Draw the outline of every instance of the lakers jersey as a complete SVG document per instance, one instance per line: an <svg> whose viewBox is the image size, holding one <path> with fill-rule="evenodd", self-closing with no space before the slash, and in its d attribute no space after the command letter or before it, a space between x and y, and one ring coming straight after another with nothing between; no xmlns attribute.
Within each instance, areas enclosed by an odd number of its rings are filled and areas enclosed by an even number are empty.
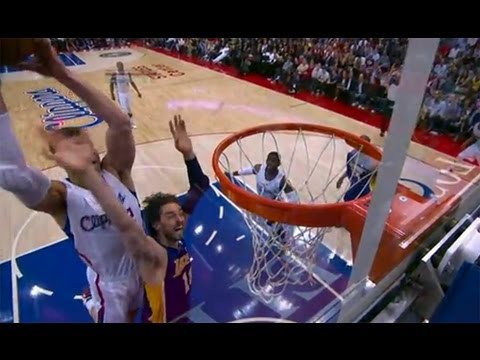
<svg viewBox="0 0 480 360"><path fill-rule="evenodd" d="M181 241L178 248L165 247L168 257L168 263L164 282L160 285L145 285L146 295L142 317L143 322L158 323L170 322L176 319L190 309L190 293L192 281L192 268L190 255Z"/></svg>
<svg viewBox="0 0 480 360"><path fill-rule="evenodd" d="M94 196L90 191L74 184L67 179L62 181L65 185L67 190L66 204L67 214L67 219L64 230L68 237L73 239L75 247L84 263L104 279L119 278L130 275L136 268L134 262L128 254L123 244L120 232L115 228ZM141 211L137 197L124 185L120 181L107 171L102 171L101 175L113 191L126 210L139 224L143 226Z"/></svg>
<svg viewBox="0 0 480 360"><path fill-rule="evenodd" d="M285 176L284 172L279 169L277 175L271 180L266 180L266 165L262 164L256 176L256 183L257 191L258 195L272 199L279 199L280 194L283 189L281 188L282 180Z"/></svg>
<svg viewBox="0 0 480 360"><path fill-rule="evenodd" d="M113 75L117 93L129 93L130 81L130 74L125 72L123 73L118 73L118 72Z"/></svg>
<svg viewBox="0 0 480 360"><path fill-rule="evenodd" d="M346 170L347 176L350 182L350 186L344 196L344 201L350 201L369 194L371 190L371 183L374 176L374 172L376 165L375 160L368 156L356 150L352 150L347 155L347 168Z"/></svg>

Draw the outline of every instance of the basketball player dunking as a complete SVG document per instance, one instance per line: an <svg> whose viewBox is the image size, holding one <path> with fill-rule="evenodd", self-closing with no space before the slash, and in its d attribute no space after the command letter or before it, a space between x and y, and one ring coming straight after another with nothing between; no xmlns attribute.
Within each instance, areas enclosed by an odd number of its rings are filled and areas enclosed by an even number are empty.
<svg viewBox="0 0 480 360"><path fill-rule="evenodd" d="M347 154L346 161L346 171L339 179L336 185L337 189L340 189L346 177L348 179L350 184L348 189L344 195L343 200L348 201L354 200L364 196L370 193L372 189L372 182L375 176L375 171L378 165L374 159L354 149ZM361 135L360 137L367 142L371 142L371 139L366 135Z"/></svg>
<svg viewBox="0 0 480 360"><path fill-rule="evenodd" d="M6 106L0 96L0 187L12 193L30 209L50 214L69 237L73 237L75 247L87 267L87 277L92 296L84 303L95 322L131 322L142 303L143 293L143 286L135 263L119 239L121 233L112 223L92 194L87 188L83 177L65 166L69 179L58 181L49 179L40 171L27 165L21 149L12 129ZM129 119L113 102L100 91L82 81L79 77L69 71L59 59L47 39L37 39L35 43L36 52L30 62L21 64L22 69L35 71L45 76L53 77L81 98L91 109L108 124L106 139L107 155L101 160L88 135L83 129L67 128L46 134L51 152L55 154L64 139L83 147L89 154L90 166L105 186L119 199L122 211L131 217L131 221L142 227L141 209L136 197L131 172L135 156L135 145Z"/></svg>
<svg viewBox="0 0 480 360"><path fill-rule="evenodd" d="M124 112L128 114L131 122L132 128L136 128L136 126L132 119L133 115L131 105L130 88L130 84L135 90L139 98L142 96L137 86L133 80L131 73L125 72L124 68L124 64L118 61L116 65L117 69L116 73L112 74L110 84L110 88L111 96L113 100L117 99L120 106Z"/></svg>
<svg viewBox="0 0 480 360"><path fill-rule="evenodd" d="M76 174L95 196L111 221L124 235L116 239L123 242L137 264L146 287L146 301L142 319L146 322L159 323L172 321L190 309L190 291L192 280L191 259L183 243L183 230L187 221L186 214L190 214L203 193L209 187L209 178L204 175L193 151L192 144L186 132L185 124L181 118L176 116L170 126L177 150L183 154L187 169L190 187L185 204L180 204L175 195L158 193L148 198L144 216L146 224L151 236L146 235L141 225L126 213L117 196L102 178L101 173L95 170L93 163L94 157L87 146L77 143L66 137L59 142L55 156L58 163Z"/></svg>

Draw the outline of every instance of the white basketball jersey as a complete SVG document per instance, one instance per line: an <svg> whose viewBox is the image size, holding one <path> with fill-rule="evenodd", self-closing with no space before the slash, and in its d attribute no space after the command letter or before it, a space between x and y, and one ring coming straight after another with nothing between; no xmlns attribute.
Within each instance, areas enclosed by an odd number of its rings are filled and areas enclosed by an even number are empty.
<svg viewBox="0 0 480 360"><path fill-rule="evenodd" d="M74 239L74 245L82 260L98 274L105 279L120 278L130 275L136 270L135 263L128 254L123 244L120 232L114 227L102 208L90 191L74 184L67 180L63 180L67 190L67 221L64 230L69 237ZM115 177L106 171L102 171L102 175L126 210L143 228L143 224L140 206L137 197Z"/></svg>
<svg viewBox="0 0 480 360"><path fill-rule="evenodd" d="M121 74L117 72L115 76L116 91L119 93L129 93L130 81L130 77L128 73L125 73Z"/></svg>
<svg viewBox="0 0 480 360"><path fill-rule="evenodd" d="M266 165L261 165L260 169L256 175L256 179L257 193L262 196L272 199L276 199L280 200L281 199L279 195L282 190L281 186L281 182L285 175L279 168L278 173L275 178L271 180L267 180L265 174L266 176Z"/></svg>

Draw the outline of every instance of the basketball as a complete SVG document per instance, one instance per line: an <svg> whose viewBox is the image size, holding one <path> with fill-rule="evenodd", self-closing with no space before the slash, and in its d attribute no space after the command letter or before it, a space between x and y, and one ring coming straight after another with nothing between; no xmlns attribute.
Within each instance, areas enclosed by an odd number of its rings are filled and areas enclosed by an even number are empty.
<svg viewBox="0 0 480 360"><path fill-rule="evenodd" d="M0 38L0 65L4 65L13 66L19 63L24 60L28 56L34 53L34 38Z"/></svg>

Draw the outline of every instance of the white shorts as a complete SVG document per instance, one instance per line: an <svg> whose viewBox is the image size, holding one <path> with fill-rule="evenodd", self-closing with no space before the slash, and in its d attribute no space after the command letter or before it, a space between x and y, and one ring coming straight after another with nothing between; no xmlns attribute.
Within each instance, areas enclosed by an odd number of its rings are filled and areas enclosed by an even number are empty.
<svg viewBox="0 0 480 360"><path fill-rule="evenodd" d="M127 93L117 92L117 97L118 103L119 103L122 110L123 111L128 114L130 114L132 113L131 106L131 98L129 93Z"/></svg>
<svg viewBox="0 0 480 360"><path fill-rule="evenodd" d="M95 305L94 308L97 314L97 323L128 323L130 319L129 315L133 312L139 310L143 304L144 292L144 288L143 283L137 273L132 274L132 276L116 279L102 280L100 275L87 266L87 277L93 301Z"/></svg>
<svg viewBox="0 0 480 360"><path fill-rule="evenodd" d="M473 144L464 149L457 157L461 160L466 160L475 161L480 164L480 146L477 142Z"/></svg>

